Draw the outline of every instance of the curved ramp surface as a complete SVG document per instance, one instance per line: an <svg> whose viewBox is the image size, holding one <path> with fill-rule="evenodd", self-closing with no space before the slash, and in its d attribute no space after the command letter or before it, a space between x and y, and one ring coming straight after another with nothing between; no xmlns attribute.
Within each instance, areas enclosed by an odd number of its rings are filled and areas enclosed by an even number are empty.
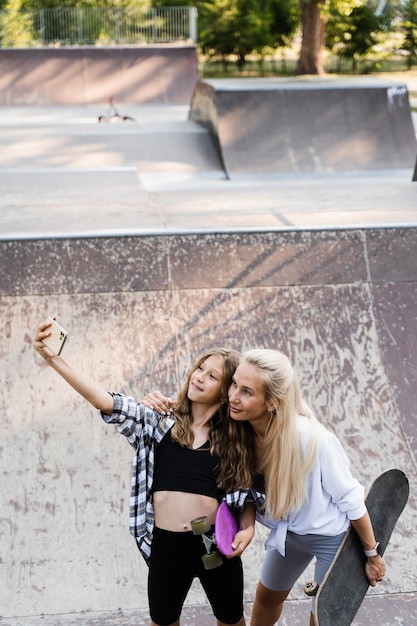
<svg viewBox="0 0 417 626"><path fill-rule="evenodd" d="M344 80L326 79L261 80L257 79L198 81L191 102L190 118L210 127L220 148L227 176L232 179L238 176L317 172L327 173L404 168L413 169L417 151L417 146L406 85L365 78Z"/></svg>
<svg viewBox="0 0 417 626"><path fill-rule="evenodd" d="M145 45L141 46L92 47L87 46L60 48L18 49L0 49L0 105L19 105L90 104L107 102L111 96L118 103L189 104L198 75L196 46Z"/></svg>
<svg viewBox="0 0 417 626"><path fill-rule="evenodd" d="M415 525L417 501L417 428L415 394L417 386L417 228L183 234L113 237L10 240L0 241L1 368L2 408L2 445L1 533L4 550L0 561L2 622L6 626L147 625L146 567L128 533L128 504L132 448L59 378L32 349L31 340L39 321L56 312L69 334L63 357L107 387L139 397L143 391L158 388L175 395L196 355L216 345L228 345L243 350L256 346L282 349L295 363L305 394L320 420L338 435L345 446L354 472L367 487L382 470L398 466L410 479L411 496L385 554L388 564L387 579L367 596L354 625L408 626L417 623L417 586ZM260 527L244 558L246 608L249 615L264 550L264 534ZM310 569L296 585L285 608L281 625L307 623L310 607L301 587L313 575ZM185 626L213 624L204 594L196 584L187 599Z"/></svg>

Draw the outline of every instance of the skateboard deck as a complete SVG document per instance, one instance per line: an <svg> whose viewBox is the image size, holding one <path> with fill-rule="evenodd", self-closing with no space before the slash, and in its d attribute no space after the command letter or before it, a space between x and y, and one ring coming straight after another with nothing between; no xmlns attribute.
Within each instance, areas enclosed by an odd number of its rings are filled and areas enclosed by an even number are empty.
<svg viewBox="0 0 417 626"><path fill-rule="evenodd" d="M213 569L222 565L223 561L221 554L226 556L230 555L233 551L232 543L238 530L238 523L236 513L226 505L226 501L222 501L217 511L213 533L212 528L207 516L203 516L190 521L193 535L201 535L206 551L202 558L205 569Z"/></svg>
<svg viewBox="0 0 417 626"><path fill-rule="evenodd" d="M236 515L227 505L225 501L222 501L217 511L215 523L215 529L214 533L217 546L219 550L222 554L227 556L233 552L232 543L236 534L238 531L238 524Z"/></svg>
<svg viewBox="0 0 417 626"><path fill-rule="evenodd" d="M315 600L315 626L350 626L369 588L369 583L365 574L365 565L366 559L361 542L352 526L348 531L331 565L318 590ZM379 551L382 556L386 548L397 521L401 514L407 502L409 494L409 483L405 474L397 469L391 469L378 476L372 484L366 498L366 504L372 523L376 539L380 544Z"/></svg>

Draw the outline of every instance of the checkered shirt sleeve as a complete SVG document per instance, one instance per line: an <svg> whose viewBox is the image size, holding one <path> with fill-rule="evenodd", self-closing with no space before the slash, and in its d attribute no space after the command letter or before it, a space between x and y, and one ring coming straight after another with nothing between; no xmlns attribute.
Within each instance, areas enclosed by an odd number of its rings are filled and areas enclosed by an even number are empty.
<svg viewBox="0 0 417 626"><path fill-rule="evenodd" d="M159 442L165 434L173 425L173 418L162 419L158 413L137 403L134 398L117 393L111 393L114 400L114 406L112 415L101 413L103 420L107 423L115 425L118 432L124 436L136 452L132 462L132 477L131 481L129 525L130 531L135 538L143 557L148 562L151 547L154 524L154 514L152 500L152 489L154 470L154 454L155 442Z"/></svg>

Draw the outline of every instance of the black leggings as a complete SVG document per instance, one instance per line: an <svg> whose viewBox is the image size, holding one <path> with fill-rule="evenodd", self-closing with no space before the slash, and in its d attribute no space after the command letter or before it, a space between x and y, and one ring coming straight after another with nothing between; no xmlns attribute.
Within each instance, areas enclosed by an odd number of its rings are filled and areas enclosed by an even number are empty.
<svg viewBox="0 0 417 626"><path fill-rule="evenodd" d="M243 615L243 571L240 557L229 559L223 558L223 565L211 570L205 570L201 557L206 552L201 536L194 536L192 532L172 532L155 528L153 537L152 550L149 566L148 589L148 596L151 619L159 626L167 626L179 619L184 602L194 578L198 577L205 591L216 618L220 621L231 625L237 623Z"/></svg>

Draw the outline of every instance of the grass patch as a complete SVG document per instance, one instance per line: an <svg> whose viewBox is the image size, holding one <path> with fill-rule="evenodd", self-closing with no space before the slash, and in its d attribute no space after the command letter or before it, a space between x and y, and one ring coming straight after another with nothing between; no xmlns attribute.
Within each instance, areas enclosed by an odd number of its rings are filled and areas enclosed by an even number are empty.
<svg viewBox="0 0 417 626"><path fill-rule="evenodd" d="M292 50L283 52L279 55L261 58L252 56L248 57L243 67L239 67L237 58L231 56L224 60L220 59L201 56L199 64L200 77L208 79L213 78L289 77L295 74L298 56ZM357 71L352 72L352 62L342 58L328 55L324 62L325 72L330 75L337 74L349 75L388 74L403 74L417 75L417 69L408 70L407 66L407 59L401 54L396 55L384 53L368 57L358 62Z"/></svg>

